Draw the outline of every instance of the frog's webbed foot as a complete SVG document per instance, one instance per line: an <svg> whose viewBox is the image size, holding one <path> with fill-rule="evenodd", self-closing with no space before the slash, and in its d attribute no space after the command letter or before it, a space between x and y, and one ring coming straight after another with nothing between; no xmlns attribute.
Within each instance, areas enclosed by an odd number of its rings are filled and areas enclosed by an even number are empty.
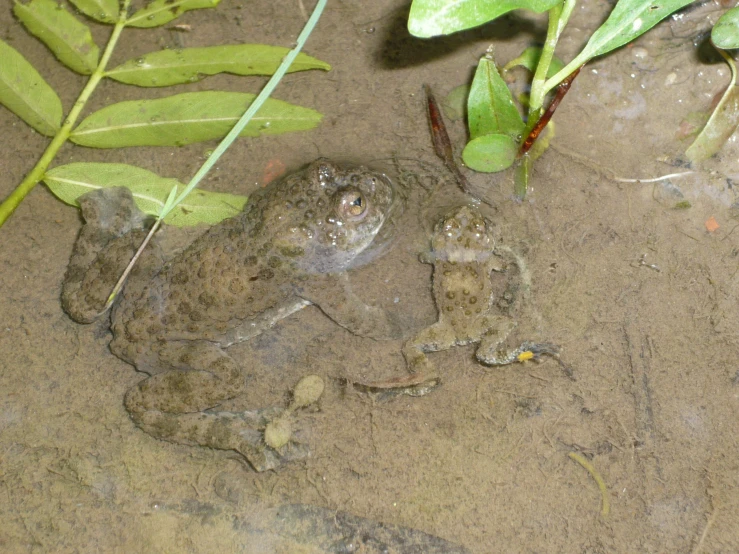
<svg viewBox="0 0 739 554"><path fill-rule="evenodd" d="M545 356L550 356L559 359L558 356L560 349L557 345L550 343L537 343L526 341L517 348L509 351L501 352L495 349L483 350L482 345L478 350L476 354L477 360L486 365L493 366L507 365L512 363L530 361L528 360L539 361Z"/></svg>
<svg viewBox="0 0 739 554"><path fill-rule="evenodd" d="M184 380L184 376L207 372L197 371L171 371L151 377L129 391L126 397L126 406L136 424L144 431L156 438L170 442L239 452L258 472L273 469L285 462L305 458L309 453L308 446L301 441L300 432L293 432L294 412L315 403L323 393L323 382L317 376L309 376L301 380L294 390L292 403L287 409L275 407L254 411L235 412L213 411L198 411L207 408L204 402L211 405L215 398L206 394L209 399L197 401L193 399L192 386ZM149 398L148 391L155 391L157 386L162 384L156 379L174 375L175 382L167 384L176 386L177 391L184 393L180 399L165 399ZM213 361L229 374L228 362L221 358Z"/></svg>
<svg viewBox="0 0 739 554"><path fill-rule="evenodd" d="M152 410L131 415L138 427L154 437L172 443L234 451L241 455L255 470L260 472L276 468L287 462L305 458L310 454L308 445L297 440L291 431L290 441L278 448L272 448L265 443L265 430L272 422L284 417L284 409L274 407L256 411L232 412L211 412L175 414Z"/></svg>
<svg viewBox="0 0 739 554"><path fill-rule="evenodd" d="M92 191L80 197L79 203L85 222L77 238L65 276L61 298L64 310L75 320L81 323L90 323L100 315L114 286L146 235L147 216L136 207L130 191L122 186ZM146 275L153 273L153 268L160 265L158 247L146 249L134 270L135 274L147 281Z"/></svg>

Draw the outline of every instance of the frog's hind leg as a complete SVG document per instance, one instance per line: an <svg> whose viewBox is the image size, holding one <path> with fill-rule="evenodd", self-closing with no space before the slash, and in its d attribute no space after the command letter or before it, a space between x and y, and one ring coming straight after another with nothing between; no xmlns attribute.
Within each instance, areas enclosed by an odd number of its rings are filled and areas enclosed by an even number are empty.
<svg viewBox="0 0 739 554"><path fill-rule="evenodd" d="M438 322L418 332L416 336L405 343L402 350L406 363L408 374L380 381L362 382L354 383L358 388L373 392L388 392L394 394L402 393L412 396L424 396L440 385L441 381L435 368L428 358L427 353L448 349L456 343L446 337L444 324Z"/></svg>
<svg viewBox="0 0 739 554"><path fill-rule="evenodd" d="M308 453L306 445L291 441L277 451L264 444L264 430L269 422L278 418L283 410L274 407L256 412L228 412L208 411L225 401L238 395L244 390L245 382L242 370L236 362L216 344L205 341L181 343L166 343L158 353L163 365L167 365L164 360L176 360L175 367L147 378L129 390L125 398L125 405L135 423L144 431L158 439L181 444L237 451L258 471L271 469L286 461L305 457Z"/></svg>
<svg viewBox="0 0 739 554"><path fill-rule="evenodd" d="M64 310L75 320L81 323L91 323L101 314L116 283L146 235L147 217L135 206L130 190L120 187L92 191L80 197L79 203L85 222L76 240L64 280L61 298ZM135 268L132 277L142 278L144 273L151 273L160 256L156 246L147 249Z"/></svg>
<svg viewBox="0 0 739 554"><path fill-rule="evenodd" d="M476 357L480 363L490 366L498 366L507 365L518 362L523 362L531 360L538 361L544 356L551 356L558 359L559 349L557 345L550 343L536 343L528 341L523 342L519 347L511 350L500 350L500 340L486 340L487 336L482 342L476 353Z"/></svg>

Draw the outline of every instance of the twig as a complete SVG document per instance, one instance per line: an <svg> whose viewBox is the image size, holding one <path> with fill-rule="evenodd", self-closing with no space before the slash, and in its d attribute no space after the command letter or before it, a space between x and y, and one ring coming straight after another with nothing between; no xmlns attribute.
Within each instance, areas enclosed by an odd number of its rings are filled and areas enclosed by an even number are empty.
<svg viewBox="0 0 739 554"><path fill-rule="evenodd" d="M607 487L603 479L591 463L581 455L575 452L571 452L567 455L577 462L590 473L590 474L596 482L601 493L602 501L601 515L605 517L609 515L610 507L609 497Z"/></svg>
<svg viewBox="0 0 739 554"><path fill-rule="evenodd" d="M109 38L105 49L96 67L64 121L62 125L46 148L40 159L19 185L0 204L0 227L7 220L25 197L43 177L48 167L54 159L61 148L67 141L79 116L93 92L105 75L105 70L127 21L127 13L130 0L124 0L121 4L119 16Z"/></svg>
<svg viewBox="0 0 739 554"><path fill-rule="evenodd" d="M427 99L427 112L430 126L433 145L436 155L444 161L445 165L455 177L460 188L466 193L470 194L470 185L467 179L461 172L454 159L453 151L450 139L440 110L437 102L429 86L424 84L424 89Z"/></svg>
<svg viewBox="0 0 739 554"><path fill-rule="evenodd" d="M695 547L692 554L698 554L702 548L703 544L708 533L713 523L716 516L716 509L711 514L707 521L703 531L700 538Z"/></svg>
<svg viewBox="0 0 739 554"><path fill-rule="evenodd" d="M685 171L687 172L682 172L663 175L658 177L642 179L636 179L616 177L612 177L612 180L619 182L628 183L653 183L669 179L684 177L695 173L695 171Z"/></svg>

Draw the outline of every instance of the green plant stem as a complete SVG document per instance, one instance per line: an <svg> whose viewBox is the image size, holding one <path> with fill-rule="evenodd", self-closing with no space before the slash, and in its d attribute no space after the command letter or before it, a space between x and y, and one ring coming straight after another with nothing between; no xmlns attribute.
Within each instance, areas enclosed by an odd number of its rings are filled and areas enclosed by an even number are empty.
<svg viewBox="0 0 739 554"><path fill-rule="evenodd" d="M562 3L549 10L549 18L547 34L532 82L527 130L534 126L543 112L543 105L545 96L552 87L546 88L546 80L557 43L565 27L576 4L576 0L566 0Z"/></svg>
<svg viewBox="0 0 739 554"><path fill-rule="evenodd" d="M316 25L325 7L327 0L318 0L314 10L296 41L296 46L286 55L281 64L261 91L240 119L223 139L192 178L185 189L176 199L168 209L166 204L159 216L160 220L165 218L171 210L179 204L200 182L241 133L246 126L272 93L300 52Z"/></svg>
<svg viewBox="0 0 739 554"><path fill-rule="evenodd" d="M717 47L715 47L716 51L724 58L730 69L732 77L731 81L712 113L705 125L704 129L709 127L717 117L720 117L720 113L724 105L730 97L732 93L732 89L737 85L737 68L733 58L724 50Z"/></svg>
<svg viewBox="0 0 739 554"><path fill-rule="evenodd" d="M43 177L47 169L69 137L73 127L91 95L105 74L105 69L122 31L126 24L126 18L130 0L122 0L119 18L114 27L102 56L99 62L59 130L53 138L37 163L24 179L0 205L0 227L4 224L25 197Z"/></svg>

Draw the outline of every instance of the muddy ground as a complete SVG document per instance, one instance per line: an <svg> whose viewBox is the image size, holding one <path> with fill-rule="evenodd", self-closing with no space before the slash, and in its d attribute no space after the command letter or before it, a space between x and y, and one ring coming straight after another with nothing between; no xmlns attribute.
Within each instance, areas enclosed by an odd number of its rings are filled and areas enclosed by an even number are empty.
<svg viewBox="0 0 739 554"><path fill-rule="evenodd" d="M232 353L254 366L249 391L226 406L235 410L287 403L289 387L306 373L319 373L328 383L319 410L304 415L313 457L271 473L257 474L234 453L186 447L155 440L134 426L121 403L125 391L143 377L108 351L110 335L104 323L81 326L71 321L60 308L60 287L81 217L38 185L0 232L0 551L9 552L339 552L324 546L297 543L249 526L282 505L302 503L424 531L475 552L739 552L739 234L733 209L739 177L739 148L734 140L690 175L656 183L624 183L613 177L645 179L687 170L678 163L688 143L677 137L681 122L692 112L705 110L730 79L728 69L706 46L704 33L721 12L711 1L656 28L632 45L585 67L557 113L554 145L534 167L532 192L524 203L513 200L510 176L466 173L508 245L523 252L531 268L536 316L520 322L520 337L559 343L574 380L554 361L490 369L475 363L471 346L431 355L444 383L428 396L379 402L344 386L347 380L389 378L404 372L400 341L377 342L352 336L310 306ZM503 63L543 36L544 20L520 12L483 28L428 42L409 37L405 29L408 1L331 1L305 51L332 64L332 71L288 75L274 96L319 110L326 116L316 131L238 141L208 178L204 188L246 194L260 185L266 165L276 158L293 170L320 156L377 164L409 182L413 190L392 251L351 277L364 299L400 313L410 337L437 317L430 291L431 267L417 261L436 217L445 208L467 200L431 149L421 86L427 82L441 98L470 79L478 58L494 43L496 58ZM290 45L305 21L298 1L223 0L217 9L192 11L181 18L192 30L126 30L112 64L161 48L247 42ZM187 181L214 143L175 148L134 148L100 151L71 146L63 147L56 164L85 160L124 162ZM64 69L14 18L7 3L0 10L0 37L23 53L58 92L68 110L86 80ZM0 196L6 196L31 168L49 141L0 107L3 142ZM611 8L608 1L589 1L576 11L557 52L569 60ZM162 97L172 91L132 88L104 81L85 112L125 99ZM264 79L217 76L176 90L258 90ZM590 473L568 455L574 452L588 460L604 480L611 511L603 515L601 491ZM466 138L463 121L449 122L458 151ZM102 45L110 29L91 23L95 39Z"/></svg>

